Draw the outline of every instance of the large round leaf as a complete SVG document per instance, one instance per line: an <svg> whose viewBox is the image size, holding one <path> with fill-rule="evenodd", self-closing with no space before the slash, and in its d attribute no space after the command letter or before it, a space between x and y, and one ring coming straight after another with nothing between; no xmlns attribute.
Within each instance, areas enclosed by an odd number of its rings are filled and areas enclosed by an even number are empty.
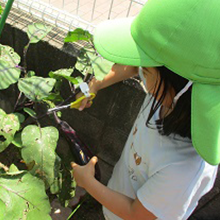
<svg viewBox="0 0 220 220"><path fill-rule="evenodd" d="M92 72L92 67L90 61L91 60L82 59L81 60L78 56L77 61L75 65L75 68L84 75L86 75L88 73L92 74L93 70Z"/></svg>
<svg viewBox="0 0 220 220"><path fill-rule="evenodd" d="M12 66L14 66L20 63L21 60L19 55L15 52L13 48L9 46L3 45L0 44L0 60L9 62Z"/></svg>
<svg viewBox="0 0 220 220"><path fill-rule="evenodd" d="M25 94L28 98L34 101L38 101L41 100L49 95L50 92L53 88L56 81L55 79L33 76L29 78L23 78L19 79L18 86L19 90Z"/></svg>
<svg viewBox="0 0 220 220"><path fill-rule="evenodd" d="M4 219L4 213L6 212L5 209L6 211L6 206L4 202L0 199L0 211L1 209L0 214L0 219Z"/></svg>
<svg viewBox="0 0 220 220"><path fill-rule="evenodd" d="M102 57L97 55L96 53L90 52L88 50L87 55L89 56L92 67L93 68L96 79L101 80L105 77L106 74L110 71L113 64L113 63L107 60Z"/></svg>
<svg viewBox="0 0 220 220"><path fill-rule="evenodd" d="M1 197L0 204L1 212L0 216L2 217L1 219L9 220L10 219L27 219L31 220L42 219L47 220L51 219L49 215L50 211L50 204L47 196L45 192L45 187L43 181L33 176L27 172L20 172L15 173L11 174L0 174L0 199Z"/></svg>
<svg viewBox="0 0 220 220"><path fill-rule="evenodd" d="M22 157L27 164L32 163L30 162L35 161L35 165L31 171L32 174L38 176L44 180L47 186L47 187L51 185L56 177L58 176L59 166L60 168L59 162L60 164L58 157L55 152L59 135L58 130L54 127L50 127L40 128L34 125L29 125L23 129L21 137L23 147L21 151Z"/></svg>
<svg viewBox="0 0 220 220"><path fill-rule="evenodd" d="M52 27L46 25L41 23L33 23L35 24L28 25L28 28L27 33L31 44L32 43L36 43L43 39L52 29Z"/></svg>
<svg viewBox="0 0 220 220"><path fill-rule="evenodd" d="M0 60L0 90L2 90L7 88L12 84L16 83L18 80L20 76L20 69L16 68L15 65L13 65L9 62L2 60Z"/></svg>
<svg viewBox="0 0 220 220"><path fill-rule="evenodd" d="M17 115L11 114L6 114L1 108L0 110L0 152L1 152L13 141L15 133L19 130L20 126L19 119Z"/></svg>

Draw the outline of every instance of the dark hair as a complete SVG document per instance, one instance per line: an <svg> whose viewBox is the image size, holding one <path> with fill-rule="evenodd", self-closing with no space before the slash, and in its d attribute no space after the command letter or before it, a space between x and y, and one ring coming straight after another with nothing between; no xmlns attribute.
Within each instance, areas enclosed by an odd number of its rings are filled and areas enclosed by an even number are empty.
<svg viewBox="0 0 220 220"><path fill-rule="evenodd" d="M157 128L159 130L160 134L168 136L171 134L177 134L183 137L187 137L191 139L191 88L181 96L173 108L170 114L169 114L163 118L159 118L156 122ZM153 93L152 99L154 99L152 104L148 118L146 124L149 128L151 124L150 120L154 114L163 102L168 91L172 87L176 95L188 82L188 80L182 77L163 66L161 67L156 67L159 72L160 76L160 80L159 85ZM162 94L159 98L158 96L161 88L163 88Z"/></svg>

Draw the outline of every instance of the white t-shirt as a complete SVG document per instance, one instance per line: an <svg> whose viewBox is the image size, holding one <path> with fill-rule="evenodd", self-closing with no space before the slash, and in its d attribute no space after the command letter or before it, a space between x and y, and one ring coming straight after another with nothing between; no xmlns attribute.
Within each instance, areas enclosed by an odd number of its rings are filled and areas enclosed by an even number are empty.
<svg viewBox="0 0 220 220"><path fill-rule="evenodd" d="M217 166L212 166L207 163L198 155L193 147L190 139L172 135L168 137L160 135L157 129L153 129L146 126L146 123L151 103L148 105L151 95L147 95L129 136L121 156L115 167L111 178L108 184L108 187L129 197L134 199L137 197L144 207L155 215L159 220L180 220L187 219L196 207L200 198L212 188L217 174ZM121 219L105 208L103 206L103 212L106 219L113 220L119 220ZM152 119L152 124L158 117L159 109Z"/></svg>

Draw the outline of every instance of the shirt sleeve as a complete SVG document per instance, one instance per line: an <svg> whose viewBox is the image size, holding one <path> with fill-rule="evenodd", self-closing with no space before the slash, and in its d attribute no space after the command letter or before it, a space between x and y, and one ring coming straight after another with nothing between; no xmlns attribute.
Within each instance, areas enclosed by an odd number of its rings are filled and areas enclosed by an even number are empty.
<svg viewBox="0 0 220 220"><path fill-rule="evenodd" d="M199 164L184 164L180 163L172 164L155 173L152 177L149 178L146 182L137 192L137 196L139 200L145 208L154 214L158 219L169 220L180 220L187 219L197 205L200 198L211 189L214 183L215 178L216 174L215 167L211 167L211 166L207 168L207 165L204 161Z"/></svg>

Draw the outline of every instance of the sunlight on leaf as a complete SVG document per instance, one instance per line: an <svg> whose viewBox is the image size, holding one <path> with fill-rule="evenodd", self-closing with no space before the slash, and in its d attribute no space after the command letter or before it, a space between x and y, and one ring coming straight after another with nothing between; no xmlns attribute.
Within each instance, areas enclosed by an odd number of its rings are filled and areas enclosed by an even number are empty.
<svg viewBox="0 0 220 220"><path fill-rule="evenodd" d="M35 111L29 108L23 108L24 112L25 112L31 116L31 117L35 118L37 115Z"/></svg>
<svg viewBox="0 0 220 220"><path fill-rule="evenodd" d="M35 161L35 165L31 171L32 174L39 177L45 181L47 188L51 185L56 177L60 166L60 163L55 151L59 135L58 130L54 127L50 127L40 128L34 125L29 125L23 129L21 137L23 147L21 151L22 157L26 163L31 163L29 162Z"/></svg>
<svg viewBox="0 0 220 220"><path fill-rule="evenodd" d="M76 86L76 89L79 85L79 83L80 85L83 81L82 77L75 77L75 78L78 82L78 84L74 86Z"/></svg>
<svg viewBox="0 0 220 220"><path fill-rule="evenodd" d="M1 152L7 148L9 144L13 141L15 133L19 130L20 126L19 120L17 116L13 114L6 114L1 108L0 111L0 147L0 152Z"/></svg>
<svg viewBox="0 0 220 220"><path fill-rule="evenodd" d="M12 173L16 173L20 170L13 164L11 164L10 168L9 166L9 171L7 172Z"/></svg>
<svg viewBox="0 0 220 220"><path fill-rule="evenodd" d="M68 33L65 39L64 38L64 42L75 42L80 40L87 41L91 41L92 39L92 35L86 30L80 29L82 28L78 28L73 31L68 32Z"/></svg>
<svg viewBox="0 0 220 220"><path fill-rule="evenodd" d="M35 24L28 25L28 28L27 33L31 44L32 43L36 43L43 39L52 29L52 27L46 25L41 23L33 23Z"/></svg>
<svg viewBox="0 0 220 220"><path fill-rule="evenodd" d="M9 63L11 62L5 62L7 61L0 60L0 90L6 89L7 88L12 84L16 83L18 80L20 76L20 69L19 69L14 66Z"/></svg>
<svg viewBox="0 0 220 220"><path fill-rule="evenodd" d="M33 220L37 218L47 220L51 219L49 215L50 211L50 205L49 200L45 192L44 183L39 179L24 171L19 172L15 172L6 174L0 174L0 199L1 197L0 203L1 213L3 209L4 210L3 214L0 214L4 217L0 219L28 219Z"/></svg>
<svg viewBox="0 0 220 220"><path fill-rule="evenodd" d="M57 74L57 77L67 76L71 76L72 72L73 74L74 69L72 68L68 68L70 69L61 69L54 71L49 72L54 74L53 75L55 78L56 76Z"/></svg>
<svg viewBox="0 0 220 220"><path fill-rule="evenodd" d="M84 60L82 60L78 58L76 64L75 63L75 68L84 75L86 75L88 73L92 74L93 70L92 71L92 67L90 63L90 59L88 62Z"/></svg>
<svg viewBox="0 0 220 220"><path fill-rule="evenodd" d="M69 81L74 84L78 84L78 82L76 78L75 77L71 77L72 72L73 74L73 70L72 68L70 69L60 69L54 72L51 71L49 74L50 77L55 79L59 79L57 80L64 78L68 80Z"/></svg>
<svg viewBox="0 0 220 220"><path fill-rule="evenodd" d="M107 73L111 70L113 64L114 63L107 60L100 56L98 56L94 53L88 52L87 53L90 58L92 67L94 71L95 77L96 79L101 80L104 78Z"/></svg>
<svg viewBox="0 0 220 220"><path fill-rule="evenodd" d="M14 66L20 63L21 59L19 55L15 52L13 48L9 46L3 45L0 44L0 59L1 61L5 61L9 63L10 63L11 66Z"/></svg>
<svg viewBox="0 0 220 220"><path fill-rule="evenodd" d="M0 16L2 14L3 10L2 6L0 4Z"/></svg>
<svg viewBox="0 0 220 220"><path fill-rule="evenodd" d="M27 78L23 78L19 79L18 84L18 86L19 90L25 94L25 96L34 101L39 101L48 96L50 92L53 88L56 81L55 79L32 76L34 77Z"/></svg>

